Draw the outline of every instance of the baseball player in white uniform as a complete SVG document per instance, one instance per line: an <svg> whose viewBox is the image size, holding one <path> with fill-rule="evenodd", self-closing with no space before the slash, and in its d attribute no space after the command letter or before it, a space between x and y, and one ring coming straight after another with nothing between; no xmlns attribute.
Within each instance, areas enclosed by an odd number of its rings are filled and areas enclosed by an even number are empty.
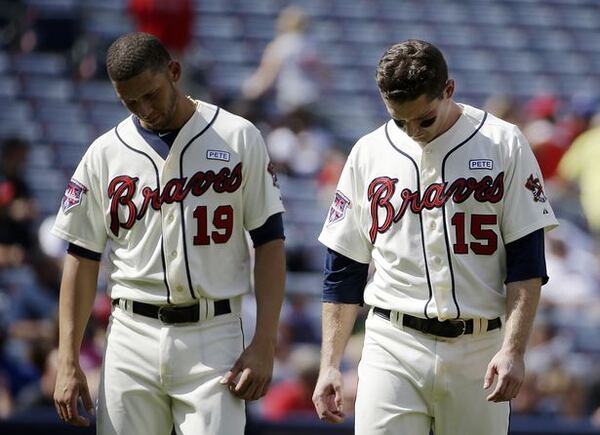
<svg viewBox="0 0 600 435"><path fill-rule="evenodd" d="M323 337L321 371L313 398L319 417L334 423L343 420L340 362L360 304L364 302L372 307L367 318L364 348L358 371L359 380L355 408L355 434L391 434L482 435L507 434L509 417L509 400L516 396L524 376L524 353L538 301L541 284L547 280L544 257L543 231L558 225L544 192L540 171L529 146L518 128L479 109L453 101L454 81L448 79L447 65L440 50L425 41L409 40L390 47L381 60L377 72L377 83L392 120L359 140L350 153L320 239L328 248L323 299ZM367 267L372 262L376 272L367 280Z"/></svg>
<svg viewBox="0 0 600 435"><path fill-rule="evenodd" d="M285 269L281 215L284 209L261 135L251 123L220 108L182 95L177 86L182 70L156 38L143 32L124 35L112 44L107 53L107 70L118 97L133 114L91 144L69 183L52 232L70 243L61 285L60 312L59 368L54 400L61 419L75 425L88 425L90 420L77 412L78 397L89 411L93 409L85 377L78 363L79 348L95 295L99 260L108 242L111 270L108 290L113 303L97 409L97 433L102 434L170 435L173 425L177 434L243 434L245 422L244 400L255 400L265 394L271 378L277 326L282 299ZM257 328L252 342L244 350L240 308L242 296L251 290L250 257L245 231L249 231L255 247L255 290L257 301Z"/></svg>

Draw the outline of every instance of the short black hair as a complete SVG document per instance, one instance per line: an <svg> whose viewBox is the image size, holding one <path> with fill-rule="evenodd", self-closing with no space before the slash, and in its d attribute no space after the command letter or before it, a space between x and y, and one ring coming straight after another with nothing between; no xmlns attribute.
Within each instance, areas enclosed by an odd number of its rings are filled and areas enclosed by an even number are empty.
<svg viewBox="0 0 600 435"><path fill-rule="evenodd" d="M106 66L108 75L111 80L117 82L127 80L149 69L153 71L158 71L167 66L171 59L170 55L159 39L150 34L142 32L134 32L122 36L113 42L108 49L106 57Z"/></svg>
<svg viewBox="0 0 600 435"><path fill-rule="evenodd" d="M385 98L397 102L402 103L414 100L425 94L431 100L441 96L448 80L448 71L447 64L441 51L432 44L422 40L410 39L394 45L386 50L378 65L376 73L376 80L380 91Z"/></svg>

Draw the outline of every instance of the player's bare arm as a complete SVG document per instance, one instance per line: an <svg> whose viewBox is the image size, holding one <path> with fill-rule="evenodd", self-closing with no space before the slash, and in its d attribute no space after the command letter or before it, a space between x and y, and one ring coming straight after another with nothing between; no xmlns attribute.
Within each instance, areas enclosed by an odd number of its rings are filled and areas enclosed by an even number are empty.
<svg viewBox="0 0 600 435"><path fill-rule="evenodd" d="M56 410L61 420L76 426L89 426L89 419L78 414L77 402L80 397L88 414L93 412L93 403L90 396L86 378L79 364L79 354L85 328L89 319L95 296L99 265L98 261L82 258L70 254L65 257L64 268L60 291L59 312L59 351L58 355L59 363L54 398Z"/></svg>
<svg viewBox="0 0 600 435"><path fill-rule="evenodd" d="M279 316L283 300L283 293L285 281L285 257L283 240L277 239L259 246L255 249L255 288L257 307L257 321L255 334L253 340L221 382L228 385L233 394L245 400L256 400L265 395L271 382Z"/></svg>
<svg viewBox="0 0 600 435"><path fill-rule="evenodd" d="M516 397L523 381L525 372L524 357L527 343L532 327L541 291L541 279L536 278L530 280L507 283L507 312L505 336L502 347L489 364L485 378L484 388L490 388L496 376L498 377L496 385L492 392L487 397L488 401L498 402L511 400Z"/></svg>
<svg viewBox="0 0 600 435"><path fill-rule="evenodd" d="M343 398L342 391L342 377L340 371L340 366L343 354L351 333L357 316L359 304L330 303L322 303L322 338L320 374L313 395L313 402L320 419L332 423L340 423L345 419L342 407Z"/></svg>

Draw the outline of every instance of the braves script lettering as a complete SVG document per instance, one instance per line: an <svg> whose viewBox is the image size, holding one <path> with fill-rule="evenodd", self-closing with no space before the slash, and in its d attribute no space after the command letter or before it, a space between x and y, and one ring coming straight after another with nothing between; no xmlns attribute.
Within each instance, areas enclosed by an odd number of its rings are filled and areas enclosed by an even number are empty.
<svg viewBox="0 0 600 435"><path fill-rule="evenodd" d="M369 233L371 242L375 243L378 234L386 232L392 224L400 221L408 209L417 215L424 209L429 210L442 207L451 199L456 203L463 203L472 196L477 202L484 202L497 203L502 199L504 191L503 179L505 174L502 172L494 179L488 175L478 180L472 177L455 179L450 186L448 182L442 183L433 183L426 188L421 197L419 197L419 191L413 191L407 188L403 189L400 193L401 204L397 210L391 200L395 193L398 179L384 176L376 178L369 184L368 193L372 223ZM381 208L384 212L382 222L379 218Z"/></svg>
<svg viewBox="0 0 600 435"><path fill-rule="evenodd" d="M234 192L242 185L242 166L239 162L233 169L223 168L217 173L211 170L205 172L199 171L189 178L185 177L172 179L167 182L162 191L145 186L142 190L143 203L139 207L133 202L139 178L124 175L115 177L108 186L108 196L111 200L110 214L111 218L110 230L114 235L118 236L120 228L131 229L137 220L141 220L147 212L149 206L156 210L160 210L162 203L169 204L176 202L182 202L190 193L194 196L201 196L211 188L217 193ZM123 222L119 220L118 210L119 206L125 207L127 219Z"/></svg>

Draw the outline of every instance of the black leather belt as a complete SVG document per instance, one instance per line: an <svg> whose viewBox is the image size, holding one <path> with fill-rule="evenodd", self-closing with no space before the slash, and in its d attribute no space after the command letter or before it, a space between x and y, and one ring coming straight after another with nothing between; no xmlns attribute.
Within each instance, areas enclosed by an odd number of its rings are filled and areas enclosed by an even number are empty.
<svg viewBox="0 0 600 435"><path fill-rule="evenodd" d="M403 314L402 322L403 326L420 331L424 333L442 337L454 338L459 336L473 333L473 319L463 320L463 319L439 321L437 318L427 319L412 316L407 314ZM488 321L487 331L491 331L500 328L502 324L501 319L498 317ZM391 314L390 310L374 307L374 314L389 320Z"/></svg>
<svg viewBox="0 0 600 435"><path fill-rule="evenodd" d="M131 304L131 309L133 313L152 318L161 320L164 324L172 324L198 322L200 319L200 309L198 303L187 306L163 305L156 305L133 301L127 301L126 303ZM231 313L230 300L228 299L214 301L214 316ZM112 302L113 306L118 306L120 299L114 299Z"/></svg>

